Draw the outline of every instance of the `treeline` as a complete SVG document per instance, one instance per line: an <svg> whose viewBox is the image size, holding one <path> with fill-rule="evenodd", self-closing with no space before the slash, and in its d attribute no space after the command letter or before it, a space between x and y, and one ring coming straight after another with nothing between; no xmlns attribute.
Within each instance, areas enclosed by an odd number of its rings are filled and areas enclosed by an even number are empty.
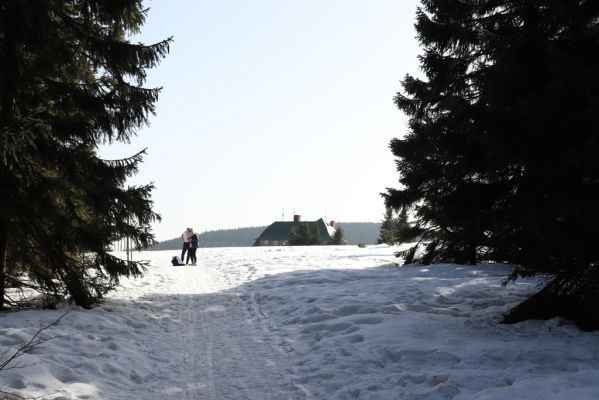
<svg viewBox="0 0 599 400"><path fill-rule="evenodd" d="M200 246L205 248L214 247L249 247L253 245L256 239L268 226L262 226L260 227L250 227L209 231L203 233L199 235ZM349 222L347 223L338 223L338 225L343 231L348 245L356 245L360 243L368 244L372 244L376 243L379 235L380 223L364 222ZM181 239L178 237L172 239L163 241L147 250L169 250L180 249L181 245Z"/></svg>
<svg viewBox="0 0 599 400"><path fill-rule="evenodd" d="M343 230L345 241L346 239L348 245L369 244L376 244L379 236L380 223L366 222L342 222L336 224Z"/></svg>
<svg viewBox="0 0 599 400"><path fill-rule="evenodd" d="M228 229L209 231L203 233L199 235L199 247L239 247L252 246L255 240L266 227L246 227L244 228ZM166 250L181 249L181 241L180 237L175 237L175 238L163 241L147 250Z"/></svg>

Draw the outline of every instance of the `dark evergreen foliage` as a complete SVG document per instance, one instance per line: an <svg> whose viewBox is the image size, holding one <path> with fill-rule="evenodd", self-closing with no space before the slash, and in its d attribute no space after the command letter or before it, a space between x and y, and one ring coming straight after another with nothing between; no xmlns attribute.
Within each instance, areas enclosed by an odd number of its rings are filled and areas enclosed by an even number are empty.
<svg viewBox="0 0 599 400"><path fill-rule="evenodd" d="M383 219L381 223L379 236L378 243L383 243L387 244L392 245L397 243L397 221L393 214L394 214L392 207L386 207L386 211Z"/></svg>
<svg viewBox="0 0 599 400"><path fill-rule="evenodd" d="M169 50L170 39L150 46L129 42L126 36L139 31L146 14L140 0L72 0L62 1L7 0L0 2L0 188L0 255L2 262L0 278L0 306L5 305L4 283L25 284L18 274L26 274L38 288L56 295L69 295L76 304L87 308L118 283L120 276L141 276L144 263L120 260L109 253L112 243L124 237L130 237L139 249L155 242L149 224L160 217L151 210L151 185L125 187L126 179L136 173L144 151L126 159L109 161L98 158L97 145L108 142L127 142L153 113L159 90L143 88L147 69L156 66Z"/></svg>
<svg viewBox="0 0 599 400"><path fill-rule="evenodd" d="M416 222L414 230L424 246L422 253L413 248L403 256L423 262L453 262L474 264L483 260L494 260L518 265L513 277L548 274L559 289L552 293L575 293L577 287L599 287L597 276L599 257L593 243L599 235L599 209L595 206L593 193L599 192L599 82L596 71L599 67L599 3L594 1L506 0L461 1L457 0L425 0L418 12L416 27L424 52L420 59L425 78L407 76L403 81L403 91L395 97L396 105L410 117L409 133L401 139L394 139L389 146L396 158L402 189L389 189L385 196L387 205L395 209L408 208L414 211Z"/></svg>
<svg viewBox="0 0 599 400"><path fill-rule="evenodd" d="M397 243L407 243L415 241L418 235L418 231L410 223L408 217L407 208L402 208L397 217L396 228L397 226Z"/></svg>
<svg viewBox="0 0 599 400"><path fill-rule="evenodd" d="M391 207L386 207L386 210L384 218L381 222L380 233L378 243L385 243L391 245L402 243L406 243L414 241L417 235L414 230L414 228L409 222L406 208L402 208L400 212L397 215Z"/></svg>
<svg viewBox="0 0 599 400"><path fill-rule="evenodd" d="M294 246L294 245L301 246L314 245L318 245L323 244L320 240L320 230L317 224L313 224L312 229L311 229L309 224L305 222L299 222L293 227L289 233L288 238L288 244Z"/></svg>
<svg viewBox="0 0 599 400"><path fill-rule="evenodd" d="M344 245L348 243L345 239L344 232L342 228L341 227L337 227L334 234L333 235L332 240L330 244L335 245Z"/></svg>

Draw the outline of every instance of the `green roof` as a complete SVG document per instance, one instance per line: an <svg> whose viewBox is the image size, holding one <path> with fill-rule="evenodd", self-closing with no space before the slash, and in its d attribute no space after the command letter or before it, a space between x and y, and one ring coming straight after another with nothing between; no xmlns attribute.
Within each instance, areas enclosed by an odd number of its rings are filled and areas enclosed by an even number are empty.
<svg viewBox="0 0 599 400"><path fill-rule="evenodd" d="M257 240L287 240L289 232L294 225L294 222L281 221L279 222L275 222L265 229L262 233Z"/></svg>
<svg viewBox="0 0 599 400"><path fill-rule="evenodd" d="M295 224L293 221L277 221L268 226L256 240L255 245L258 245L261 240L275 241L287 241L289 233ZM316 224L320 231L320 240L326 242L331 241L334 230L331 226L326 224L321 217L318 221L301 221L307 223L311 230Z"/></svg>

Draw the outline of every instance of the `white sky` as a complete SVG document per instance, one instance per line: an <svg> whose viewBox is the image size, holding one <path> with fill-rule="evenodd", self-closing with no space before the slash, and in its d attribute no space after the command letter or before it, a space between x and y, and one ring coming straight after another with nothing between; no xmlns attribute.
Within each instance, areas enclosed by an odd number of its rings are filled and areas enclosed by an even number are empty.
<svg viewBox="0 0 599 400"><path fill-rule="evenodd" d="M406 73L417 74L419 50L413 29L417 0L315 0L293 1L284 0L160 1L144 2L151 12L139 38L146 45L174 35L171 52L158 68L150 71L147 85L164 87L157 105L157 114L130 144L103 147L99 153L105 158L123 158L148 146L148 154L132 184L154 182L157 187L153 193L154 207L164 220L153 227L158 241L176 237L189 225L199 231L271 224L282 217L289 221L294 211L308 221L322 217L339 221L380 221L384 213L383 201L379 194L387 187L396 187L398 178L393 157L388 147L390 139L405 134L407 118L394 105L392 99Z"/></svg>

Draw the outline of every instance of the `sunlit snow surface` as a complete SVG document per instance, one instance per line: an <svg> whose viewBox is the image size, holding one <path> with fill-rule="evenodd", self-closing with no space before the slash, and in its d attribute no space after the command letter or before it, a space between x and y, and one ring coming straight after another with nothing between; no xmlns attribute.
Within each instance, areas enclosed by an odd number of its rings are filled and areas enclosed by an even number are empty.
<svg viewBox="0 0 599 400"><path fill-rule="evenodd" d="M582 333L564 320L532 321L516 325L498 325L500 315L535 289L533 284L523 281L502 289L501 284L509 269L495 265L472 267L452 265L396 267L394 253L398 248L342 246L338 247L232 248L198 249L198 266L172 267L169 260L177 251L139 253L136 257L152 261L144 279L123 280L119 291L110 295L103 305L88 312L75 307L49 311L26 311L0 314L0 352L25 343L39 328L71 310L60 323L43 334L55 337L17 361L30 366L0 372L0 389L28 398L48 394L47 399L499 399L599 399L599 333Z"/></svg>

